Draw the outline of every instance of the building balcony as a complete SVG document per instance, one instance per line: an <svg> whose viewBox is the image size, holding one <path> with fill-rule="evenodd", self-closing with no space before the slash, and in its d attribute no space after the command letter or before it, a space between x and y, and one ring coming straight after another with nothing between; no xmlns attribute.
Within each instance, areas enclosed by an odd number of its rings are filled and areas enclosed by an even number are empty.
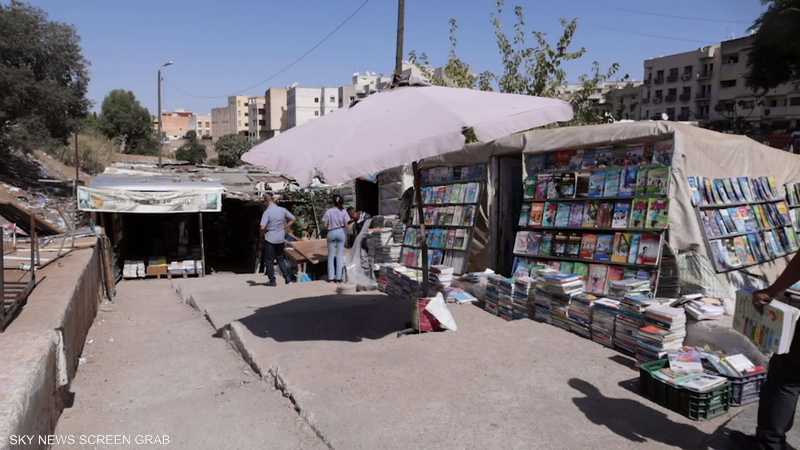
<svg viewBox="0 0 800 450"><path fill-rule="evenodd" d="M687 93L682 93L681 95L680 93L679 100L682 102L687 102L691 100L691 94Z"/></svg>
<svg viewBox="0 0 800 450"><path fill-rule="evenodd" d="M687 82L685 81L690 81L692 77L692 74L690 73L683 73L681 76L681 80Z"/></svg>
<svg viewBox="0 0 800 450"><path fill-rule="evenodd" d="M672 94L665 96L665 101L669 103L675 102L677 99L677 95Z"/></svg>
<svg viewBox="0 0 800 450"><path fill-rule="evenodd" d="M652 82L652 81L649 77L647 80L646 78L643 82L644 85L648 85L649 86Z"/></svg>
<svg viewBox="0 0 800 450"><path fill-rule="evenodd" d="M678 76L677 74L672 74L668 76L667 75L666 81L670 83L677 82L679 77Z"/></svg>
<svg viewBox="0 0 800 450"><path fill-rule="evenodd" d="M697 93L695 96L695 101L700 102L708 102L710 99L710 97L708 93Z"/></svg>
<svg viewBox="0 0 800 450"><path fill-rule="evenodd" d="M659 104L663 102L663 98L661 97L654 97L652 101L655 104Z"/></svg>
<svg viewBox="0 0 800 450"><path fill-rule="evenodd" d="M643 97L641 100L642 103L645 104L649 104L651 100L650 97Z"/></svg>
<svg viewBox="0 0 800 450"><path fill-rule="evenodd" d="M664 77L662 76L663 77L658 77L654 78L654 83L657 84L663 84L664 82Z"/></svg>
<svg viewBox="0 0 800 450"><path fill-rule="evenodd" d="M697 81L705 81L711 78L713 74L713 72L709 71L707 72L701 72L697 74Z"/></svg>

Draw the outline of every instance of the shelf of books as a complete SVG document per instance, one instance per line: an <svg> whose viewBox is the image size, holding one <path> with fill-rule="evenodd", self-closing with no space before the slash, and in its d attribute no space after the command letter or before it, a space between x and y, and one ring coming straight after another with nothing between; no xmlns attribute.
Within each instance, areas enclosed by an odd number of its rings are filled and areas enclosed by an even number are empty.
<svg viewBox="0 0 800 450"><path fill-rule="evenodd" d="M652 292L656 292L662 247L669 224L669 192L673 143L670 139L608 147L564 150L525 156L524 202L520 212L514 251L514 274L525 273L525 268L538 264L548 265L561 272L580 275L584 279L587 292L603 295L607 293L608 282L626 279L650 280Z"/></svg>
<svg viewBox="0 0 800 450"><path fill-rule="evenodd" d="M796 182L783 184L786 191L786 200L788 205L790 220L795 232L800 232L800 183Z"/></svg>
<svg viewBox="0 0 800 450"><path fill-rule="evenodd" d="M453 267L455 274L463 274L467 268L473 228L476 222L482 193L485 191L486 169L484 164L467 166L443 167L430 168L422 171L421 192L423 207L423 218L426 230L426 242L429 249L429 265L443 265ZM415 207L412 225L406 229L401 254L401 263L407 267L421 268L420 217Z"/></svg>
<svg viewBox="0 0 800 450"><path fill-rule="evenodd" d="M757 265L796 252L800 246L790 208L777 187L774 177L734 177L713 179L704 177L689 176L687 180L693 203L708 252L718 273L727 272ZM786 199L796 198L787 184L786 189Z"/></svg>

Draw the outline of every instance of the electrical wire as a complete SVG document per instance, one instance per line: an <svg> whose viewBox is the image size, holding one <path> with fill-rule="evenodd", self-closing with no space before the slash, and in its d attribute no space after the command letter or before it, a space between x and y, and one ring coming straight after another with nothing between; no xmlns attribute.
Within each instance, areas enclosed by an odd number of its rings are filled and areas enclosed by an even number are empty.
<svg viewBox="0 0 800 450"><path fill-rule="evenodd" d="M651 38L683 42L696 43L707 45L711 44L713 42L694 39L677 37L646 33L639 32L630 30L626 30L589 23L587 26L625 34L634 35Z"/></svg>
<svg viewBox="0 0 800 450"><path fill-rule="evenodd" d="M634 14L651 16L683 20L730 24L752 24L752 21L738 20L732 20L698 17L684 16L653 12L622 8L612 8L618 11Z"/></svg>
<svg viewBox="0 0 800 450"><path fill-rule="evenodd" d="M289 63L285 65L265 78L244 88L235 91L227 95L216 95L212 96L204 95L196 95L182 89L170 83L170 87L184 95L190 97L204 99L218 99L238 95L268 82L286 72L306 58L340 30L351 20L368 4L370 0L364 0L355 10L346 17L335 27L318 41L311 47Z"/></svg>

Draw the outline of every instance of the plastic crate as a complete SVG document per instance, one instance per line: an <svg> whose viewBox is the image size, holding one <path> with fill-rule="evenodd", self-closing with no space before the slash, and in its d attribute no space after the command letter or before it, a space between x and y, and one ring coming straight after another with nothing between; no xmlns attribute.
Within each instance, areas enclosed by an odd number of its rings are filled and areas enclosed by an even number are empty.
<svg viewBox="0 0 800 450"><path fill-rule="evenodd" d="M767 372L740 378L728 378L731 385L731 393L730 404L733 406L740 406L752 403L759 400L761 387L767 379Z"/></svg>
<svg viewBox="0 0 800 450"><path fill-rule="evenodd" d="M659 370L668 366L668 360L662 359L640 364L640 390L642 395L656 403L691 419L700 421L710 419L725 414L729 409L732 396L732 385L728 383L707 393L699 393L667 384L653 377L652 372Z"/></svg>

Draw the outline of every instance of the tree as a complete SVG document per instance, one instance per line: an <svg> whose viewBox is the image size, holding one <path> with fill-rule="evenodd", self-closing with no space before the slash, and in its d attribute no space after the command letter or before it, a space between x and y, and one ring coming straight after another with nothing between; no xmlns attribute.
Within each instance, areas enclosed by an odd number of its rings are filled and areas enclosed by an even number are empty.
<svg viewBox="0 0 800 450"><path fill-rule="evenodd" d="M187 142L177 149L175 155L176 159L190 162L194 164L200 164L204 162L207 157L205 146L198 141L196 133L194 130L189 130L186 134L185 138Z"/></svg>
<svg viewBox="0 0 800 450"><path fill-rule="evenodd" d="M237 134L230 134L220 137L219 139L215 144L215 150L218 155L218 161L220 165L228 167L234 167L242 164L240 157L250 148L247 137Z"/></svg>
<svg viewBox="0 0 800 450"><path fill-rule="evenodd" d="M87 114L90 103L86 96L89 79L87 69L88 63L83 55L75 29L67 24L50 21L44 11L15 0L6 5L0 2L0 152L15 149L29 151L43 144L65 143L68 137L77 129L80 119Z"/></svg>
<svg viewBox="0 0 800 450"><path fill-rule="evenodd" d="M763 93L782 84L793 81L800 81L800 0L761 0L768 8L754 23L751 29L755 34L753 45L748 58L748 72L746 76L747 85L752 88Z"/></svg>
<svg viewBox="0 0 800 450"><path fill-rule="evenodd" d="M103 101L99 118L99 125L104 134L110 138L119 142L126 153L154 155L158 153L158 142L153 134L150 112L138 102L133 92L120 89L115 89L108 93Z"/></svg>

